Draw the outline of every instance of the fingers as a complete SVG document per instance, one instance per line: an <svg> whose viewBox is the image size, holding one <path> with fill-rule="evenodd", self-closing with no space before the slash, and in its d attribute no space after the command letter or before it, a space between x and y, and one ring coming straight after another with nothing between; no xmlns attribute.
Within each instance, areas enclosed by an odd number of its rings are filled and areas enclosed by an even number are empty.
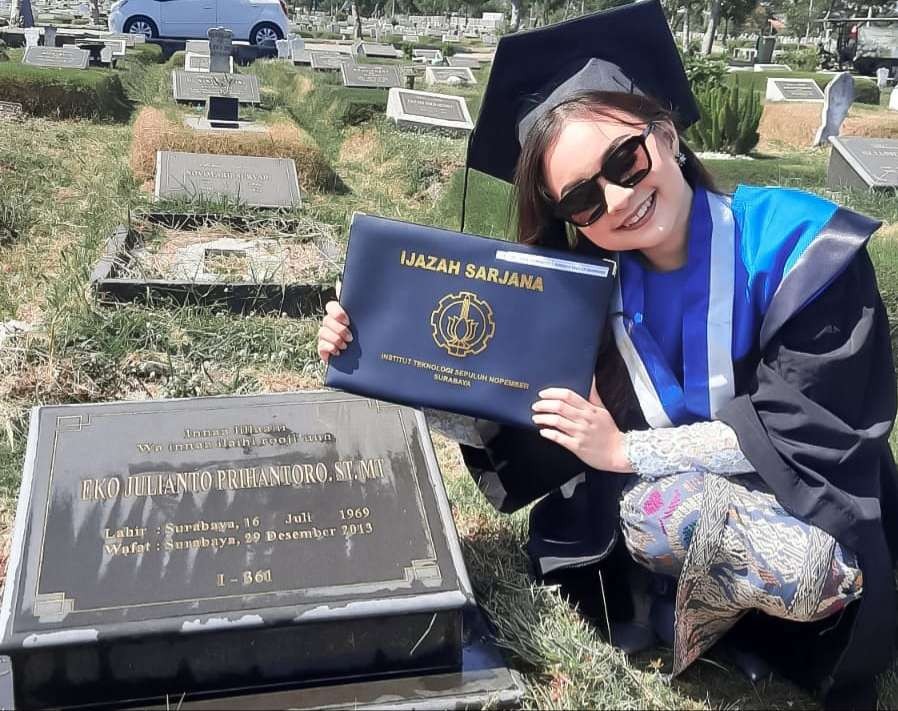
<svg viewBox="0 0 898 711"><path fill-rule="evenodd" d="M326 364L331 356L335 356L346 349L348 343L354 339L349 327L349 316L338 302L332 301L325 305L326 314L322 320L322 324L319 330L317 348L319 356Z"/></svg>
<svg viewBox="0 0 898 711"><path fill-rule="evenodd" d="M578 409L583 409L589 404L582 396L566 388L548 388L537 393L542 400L558 400Z"/></svg>
<svg viewBox="0 0 898 711"><path fill-rule="evenodd" d="M551 429L540 429L539 434L543 437L558 444L576 454L579 447L578 442L576 439L557 430Z"/></svg>
<svg viewBox="0 0 898 711"><path fill-rule="evenodd" d="M549 427L564 433L573 437L583 434L588 426L587 423L579 420L570 420L560 415L548 414L538 414L533 416L533 423L542 427Z"/></svg>
<svg viewBox="0 0 898 711"><path fill-rule="evenodd" d="M569 404L562 400L538 400L532 404L532 410L536 413L554 413L569 419L575 419L586 411Z"/></svg>
<svg viewBox="0 0 898 711"><path fill-rule="evenodd" d="M326 313L340 323L347 326L349 325L349 319L348 315L338 301L330 301L326 304L325 309Z"/></svg>

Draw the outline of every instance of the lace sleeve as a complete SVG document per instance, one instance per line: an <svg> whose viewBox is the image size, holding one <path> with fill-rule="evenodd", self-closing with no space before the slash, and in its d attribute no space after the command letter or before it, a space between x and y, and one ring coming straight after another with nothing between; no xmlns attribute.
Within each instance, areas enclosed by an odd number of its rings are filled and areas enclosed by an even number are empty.
<svg viewBox="0 0 898 711"><path fill-rule="evenodd" d="M734 430L724 422L712 421L677 427L628 432L624 434L626 452L635 472L642 478L653 479L685 472L699 472L726 475L744 474L756 471L741 450Z"/></svg>
<svg viewBox="0 0 898 711"><path fill-rule="evenodd" d="M459 443L478 448L484 448L484 443L475 426L475 418L467 416L434 409L423 409L422 411L430 428L442 435Z"/></svg>

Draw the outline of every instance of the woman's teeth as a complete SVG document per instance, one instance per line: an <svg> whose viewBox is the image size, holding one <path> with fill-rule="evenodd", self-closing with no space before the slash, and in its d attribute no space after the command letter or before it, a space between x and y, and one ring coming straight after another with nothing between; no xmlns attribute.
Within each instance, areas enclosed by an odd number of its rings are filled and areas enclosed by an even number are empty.
<svg viewBox="0 0 898 711"><path fill-rule="evenodd" d="M653 192L641 205L635 215L627 222L622 226L626 227L630 227L636 224L643 218L654 203L655 193Z"/></svg>

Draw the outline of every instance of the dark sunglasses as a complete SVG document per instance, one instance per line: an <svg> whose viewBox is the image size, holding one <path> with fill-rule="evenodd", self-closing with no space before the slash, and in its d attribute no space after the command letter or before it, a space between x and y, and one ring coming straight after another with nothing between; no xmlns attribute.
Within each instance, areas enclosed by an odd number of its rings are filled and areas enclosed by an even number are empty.
<svg viewBox="0 0 898 711"><path fill-rule="evenodd" d="M642 181L650 171L652 166L651 158L645 142L655 125L650 122L641 134L628 138L619 145L605 158L599 171L589 178L578 183L555 202L548 198L556 217L579 227L585 227L594 223L604 215L607 209L603 188L599 184L600 176L612 183L629 189Z"/></svg>

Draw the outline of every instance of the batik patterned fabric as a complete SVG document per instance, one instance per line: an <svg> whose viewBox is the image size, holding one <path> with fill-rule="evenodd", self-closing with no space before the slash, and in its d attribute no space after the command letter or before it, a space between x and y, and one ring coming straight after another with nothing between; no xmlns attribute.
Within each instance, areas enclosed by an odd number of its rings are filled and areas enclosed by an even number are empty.
<svg viewBox="0 0 898 711"><path fill-rule="evenodd" d="M862 594L862 578L856 559L828 534L789 515L755 474L726 477L704 472L688 472L653 480L638 479L626 492L621 502L621 520L627 546L634 558L656 573L679 578L677 587L674 674L678 674L706 651L745 613L754 608L770 615L794 621L814 621L833 615Z"/></svg>

